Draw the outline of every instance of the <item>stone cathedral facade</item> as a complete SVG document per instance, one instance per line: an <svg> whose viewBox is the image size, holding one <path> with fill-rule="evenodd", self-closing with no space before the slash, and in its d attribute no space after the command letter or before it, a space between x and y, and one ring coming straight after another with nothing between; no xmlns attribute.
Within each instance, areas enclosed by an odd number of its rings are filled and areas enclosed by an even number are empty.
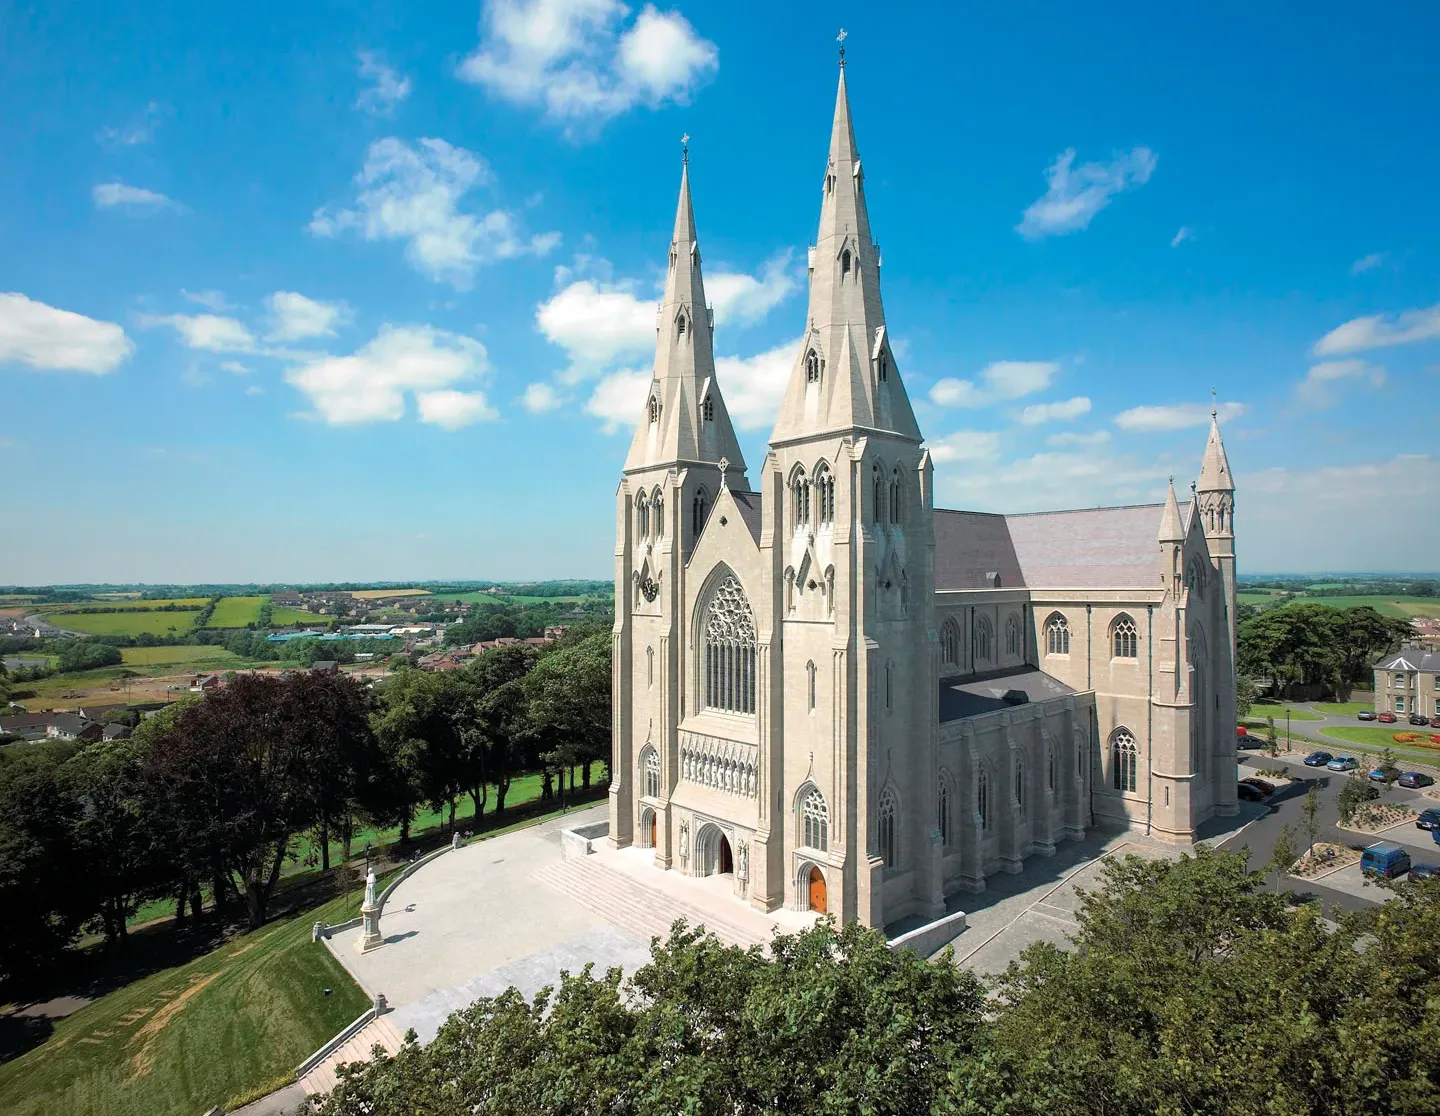
<svg viewBox="0 0 1440 1116"><path fill-rule="evenodd" d="M1097 825L1136 827L1166 841L1191 842L1204 819L1235 812L1233 484L1217 424L1212 425L1197 486L1183 506L1171 486L1163 504L1008 516L933 508L933 467L891 348L842 64L815 245L810 250L806 328L764 459L751 482L717 379L686 165L657 325L653 378L617 491L611 844L652 850L656 869L726 877L737 900L764 909L815 909L876 927L942 915L947 894L984 889L988 874L1010 870Z"/></svg>

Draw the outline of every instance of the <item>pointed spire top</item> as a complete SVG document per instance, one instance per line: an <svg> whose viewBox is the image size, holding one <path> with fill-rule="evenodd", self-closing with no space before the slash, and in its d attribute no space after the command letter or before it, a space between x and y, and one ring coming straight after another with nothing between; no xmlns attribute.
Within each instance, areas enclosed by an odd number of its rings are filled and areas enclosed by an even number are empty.
<svg viewBox="0 0 1440 1116"><path fill-rule="evenodd" d="M680 252L687 252L696 239L695 225L688 174L688 148L684 148L684 160L682 164L682 177L674 229L672 240Z"/></svg>
<svg viewBox="0 0 1440 1116"><path fill-rule="evenodd" d="M1157 541L1162 544L1184 542L1184 533L1172 476L1169 481L1165 505L1159 530Z"/></svg>
<svg viewBox="0 0 1440 1116"><path fill-rule="evenodd" d="M1234 492L1234 485L1218 422L1218 407L1212 407L1212 421L1199 477L1198 490L1206 492Z"/></svg>

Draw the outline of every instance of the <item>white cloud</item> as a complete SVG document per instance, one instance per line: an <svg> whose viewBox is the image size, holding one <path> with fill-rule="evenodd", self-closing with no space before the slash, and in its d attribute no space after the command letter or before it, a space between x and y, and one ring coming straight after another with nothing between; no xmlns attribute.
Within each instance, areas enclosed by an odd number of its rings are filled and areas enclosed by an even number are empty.
<svg viewBox="0 0 1440 1116"><path fill-rule="evenodd" d="M484 394L478 391L465 392L453 390L417 393L416 399L420 420L450 430L459 429L479 421L492 420L498 417L498 412L489 405Z"/></svg>
<svg viewBox="0 0 1440 1116"><path fill-rule="evenodd" d="M992 462L997 460L1000 453L1001 435L997 432L989 431L961 430L928 443L932 459L938 465L946 464Z"/></svg>
<svg viewBox="0 0 1440 1116"><path fill-rule="evenodd" d="M1352 263L1350 270L1351 275L1359 275L1381 266L1389 254L1385 252L1377 252L1365 255Z"/></svg>
<svg viewBox="0 0 1440 1116"><path fill-rule="evenodd" d="M1296 385L1295 394L1300 403L1310 408L1321 409L1333 406L1340 401L1340 390L1347 382L1362 383L1373 389L1381 388L1387 380L1385 370L1360 359L1319 362L1311 367L1302 381Z"/></svg>
<svg viewBox="0 0 1440 1116"><path fill-rule="evenodd" d="M426 326L396 327L387 325L369 342L350 356L325 356L290 369L284 378L308 396L318 417L334 425L398 420L404 416L406 393L416 394L422 420L444 425L494 416L480 393L450 390L456 383L482 377L490 370L485 347L475 339Z"/></svg>
<svg viewBox="0 0 1440 1116"><path fill-rule="evenodd" d="M1171 248L1176 248L1183 243L1194 239L1194 231L1187 226L1181 226L1171 239L1170 244Z"/></svg>
<svg viewBox="0 0 1440 1116"><path fill-rule="evenodd" d="M647 370L623 370L606 375L599 380L584 408L587 412L601 419L603 432L612 434L634 425L638 420L653 374Z"/></svg>
<svg viewBox="0 0 1440 1116"><path fill-rule="evenodd" d="M350 318L350 308L343 302L326 302L314 300L295 292L276 291L264 299L273 319L267 339L287 341L324 336L334 336L338 325Z"/></svg>
<svg viewBox="0 0 1440 1116"><path fill-rule="evenodd" d="M118 324L93 319L74 312L58 309L16 293L0 293L0 364L13 362L44 371L75 371L103 374L111 372L132 355L136 347Z"/></svg>
<svg viewBox="0 0 1440 1116"><path fill-rule="evenodd" d="M731 324L750 325L762 320L773 308L797 290L799 285L791 269L792 252L788 250L765 262L758 277L738 272L719 272L705 279L706 294L714 308L717 330Z"/></svg>
<svg viewBox="0 0 1440 1116"><path fill-rule="evenodd" d="M1026 209L1016 230L1030 240L1082 230L1117 194L1144 184L1149 180L1156 166L1156 156L1147 147L1137 147L1118 155L1109 163L1092 162L1074 168L1075 150L1071 148L1061 153L1046 171L1047 191Z"/></svg>
<svg viewBox="0 0 1440 1116"><path fill-rule="evenodd" d="M216 312L220 313L232 308L221 291L217 290L207 290L192 292L182 288L179 293L186 300Z"/></svg>
<svg viewBox="0 0 1440 1116"><path fill-rule="evenodd" d="M653 351L656 337L657 300L636 297L631 283L609 284L583 278L567 286L537 308L536 323L541 333L550 341L566 350L571 365L564 377L571 382L593 374L621 360L641 357Z"/></svg>
<svg viewBox="0 0 1440 1116"><path fill-rule="evenodd" d="M1024 408L1020 416L1020 422L1024 425L1038 425L1053 421L1070 421L1091 411L1091 402L1089 398L1081 396L1065 401L1030 405Z"/></svg>
<svg viewBox="0 0 1440 1116"><path fill-rule="evenodd" d="M233 318L213 314L175 315L143 315L140 320L143 326L169 325L174 328L186 347L220 353L248 353L257 350L256 339L242 323Z"/></svg>
<svg viewBox="0 0 1440 1116"><path fill-rule="evenodd" d="M1016 399L1047 388L1060 367L1055 362L997 361L987 366L980 375L981 385L969 380L943 378L933 385L929 394L932 402L939 406L956 407L982 407L997 402Z"/></svg>
<svg viewBox="0 0 1440 1116"><path fill-rule="evenodd" d="M102 145L113 148L136 146L147 143L152 139L159 124L168 111L157 102L152 101L138 114L124 125L118 127L112 126L102 127L96 138Z"/></svg>
<svg viewBox="0 0 1440 1116"><path fill-rule="evenodd" d="M937 468L937 488L947 505L976 510L1015 513L1148 502L1163 498L1166 470L1155 462L1142 463L1124 455L1116 455L1091 448L1088 452L1044 452L1007 462L1000 468Z"/></svg>
<svg viewBox="0 0 1440 1116"><path fill-rule="evenodd" d="M743 430L759 429L773 425L790 375L797 358L800 340L796 339L754 356L744 358L736 356L716 358L716 378L721 387L726 406L735 426Z"/></svg>
<svg viewBox="0 0 1440 1116"><path fill-rule="evenodd" d="M555 231L526 237L515 214L501 208L482 214L462 212L459 205L471 190L494 183L488 163L473 153L436 138L421 139L415 146L393 136L371 143L364 166L355 179L358 189L353 207L317 210L308 227L316 236L333 237L347 230L357 230L367 241L396 240L405 242L406 259L415 270L435 281L466 289L480 265L528 254L543 255L557 247L561 235Z"/></svg>
<svg viewBox="0 0 1440 1116"><path fill-rule="evenodd" d="M1313 346L1313 355L1325 357L1359 352L1372 349L1440 338L1440 304L1427 308L1408 311L1393 317L1378 315L1359 317L1346 322L1329 332Z"/></svg>
<svg viewBox="0 0 1440 1116"><path fill-rule="evenodd" d="M358 93L355 103L356 107L374 116L388 116L392 114L396 105L407 97L411 91L411 80L381 61L371 51L359 51L358 56L360 77L370 83Z"/></svg>
<svg viewBox="0 0 1440 1116"><path fill-rule="evenodd" d="M521 397L521 405L532 414L542 414L557 409L565 400L551 384L540 382L535 382L528 385Z"/></svg>
<svg viewBox="0 0 1440 1116"><path fill-rule="evenodd" d="M237 375L248 375L251 371L249 367L242 363L237 361L222 361L220 367L224 370Z"/></svg>
<svg viewBox="0 0 1440 1116"><path fill-rule="evenodd" d="M102 209L119 208L132 213L144 215L171 208L178 208L177 204L165 195L146 189L127 185L119 181L110 183L98 184L92 189L92 196L95 206Z"/></svg>
<svg viewBox="0 0 1440 1116"><path fill-rule="evenodd" d="M1209 425L1212 408L1203 404L1190 404L1158 405L1138 406L1125 411L1115 417L1115 424L1123 429L1139 431L1172 431ZM1247 406L1239 403L1219 403L1216 409L1218 418L1224 422L1244 414Z"/></svg>
<svg viewBox="0 0 1440 1116"><path fill-rule="evenodd" d="M678 11L663 12L647 3L629 27L624 26L631 10L618 0L488 0L482 21L481 42L459 67L458 76L512 102L542 106L549 117L560 122L603 121L639 105L657 107L668 102L685 104L695 88L718 70L718 49L700 36Z"/></svg>
<svg viewBox="0 0 1440 1116"><path fill-rule="evenodd" d="M1073 432L1065 432L1053 434L1046 438L1046 444L1053 447L1080 447L1104 445L1111 441L1111 433L1106 430L1099 430L1087 433Z"/></svg>

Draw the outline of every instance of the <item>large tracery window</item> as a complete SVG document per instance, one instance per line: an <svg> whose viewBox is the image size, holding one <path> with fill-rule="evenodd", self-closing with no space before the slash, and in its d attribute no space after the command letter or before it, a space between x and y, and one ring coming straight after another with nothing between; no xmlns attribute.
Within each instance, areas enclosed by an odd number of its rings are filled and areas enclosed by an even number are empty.
<svg viewBox="0 0 1440 1116"><path fill-rule="evenodd" d="M1046 622L1046 652L1050 655L1068 655L1070 650L1070 631L1067 619L1061 613L1053 613Z"/></svg>
<svg viewBox="0 0 1440 1116"><path fill-rule="evenodd" d="M643 762L643 776L644 780L643 795L649 797L657 799L660 795L660 784L661 776L659 759L657 754L653 748L647 748Z"/></svg>
<svg viewBox="0 0 1440 1116"><path fill-rule="evenodd" d="M878 850L886 867L893 868L898 865L896 824L897 804L893 793L888 787L882 794L879 807L878 828Z"/></svg>
<svg viewBox="0 0 1440 1116"><path fill-rule="evenodd" d="M828 809L823 796L818 788L812 787L802 800L801 808L802 846L825 852L828 848Z"/></svg>
<svg viewBox="0 0 1440 1116"><path fill-rule="evenodd" d="M739 581L731 574L722 579L713 592L704 616L704 703L706 708L728 712L750 714L755 712L756 682L755 678L756 638L752 612Z"/></svg>
<svg viewBox="0 0 1440 1116"><path fill-rule="evenodd" d="M1112 784L1115 790L1134 792L1137 786L1138 752L1136 741L1129 731L1123 728L1116 730L1111 739Z"/></svg>
<svg viewBox="0 0 1440 1116"><path fill-rule="evenodd" d="M1115 620L1112 629L1113 657L1133 659L1138 658L1138 637L1137 626L1130 616L1123 614Z"/></svg>

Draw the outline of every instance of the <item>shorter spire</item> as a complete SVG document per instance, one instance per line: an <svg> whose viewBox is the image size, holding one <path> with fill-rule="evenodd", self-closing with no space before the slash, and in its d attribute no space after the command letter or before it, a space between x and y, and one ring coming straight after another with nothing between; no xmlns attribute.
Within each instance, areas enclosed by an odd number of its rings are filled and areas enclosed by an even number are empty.
<svg viewBox="0 0 1440 1116"><path fill-rule="evenodd" d="M1162 544L1177 543L1183 542L1185 537L1172 476L1169 481L1165 505L1159 530L1157 541Z"/></svg>
<svg viewBox="0 0 1440 1116"><path fill-rule="evenodd" d="M1218 409L1214 409L1212 403L1212 421L1198 484L1199 492L1234 492L1234 485L1218 422Z"/></svg>

